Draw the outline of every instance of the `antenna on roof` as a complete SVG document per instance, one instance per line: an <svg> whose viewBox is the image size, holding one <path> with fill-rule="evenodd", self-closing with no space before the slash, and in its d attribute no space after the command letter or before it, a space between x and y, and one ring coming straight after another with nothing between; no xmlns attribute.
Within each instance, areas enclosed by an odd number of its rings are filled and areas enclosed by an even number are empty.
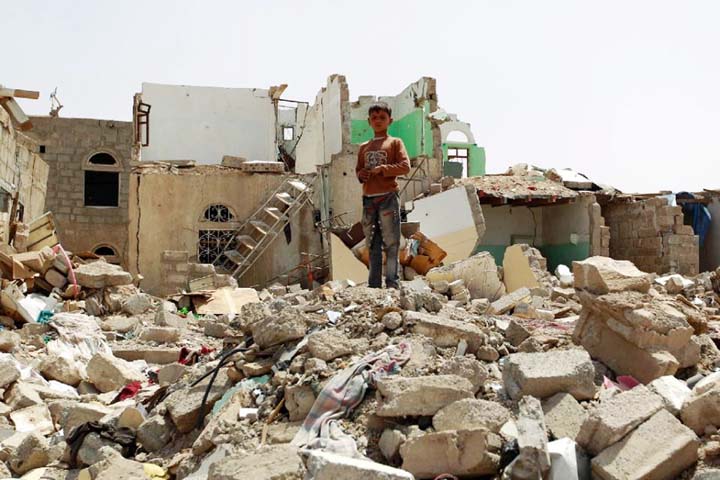
<svg viewBox="0 0 720 480"><path fill-rule="evenodd" d="M59 112L63 107L59 100L57 96L57 86L50 95L51 103L51 109L49 113L50 117L59 117Z"/></svg>

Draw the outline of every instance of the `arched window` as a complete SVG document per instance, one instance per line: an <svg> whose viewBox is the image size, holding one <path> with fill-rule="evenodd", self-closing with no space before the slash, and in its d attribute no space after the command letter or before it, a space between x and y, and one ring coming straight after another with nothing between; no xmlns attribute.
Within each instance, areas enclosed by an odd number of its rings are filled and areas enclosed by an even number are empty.
<svg viewBox="0 0 720 480"><path fill-rule="evenodd" d="M235 249L235 230L239 225L236 216L228 206L220 204L211 204L204 211L199 223L198 238L198 263L216 263L216 268L220 271L226 270L232 268L232 264L224 255L225 249Z"/></svg>
<svg viewBox="0 0 720 480"><path fill-rule="evenodd" d="M115 207L119 206L119 171L115 171L119 165L116 159L110 154L106 152L99 152L94 154L88 159L84 175L84 205L94 207Z"/></svg>
<svg viewBox="0 0 720 480"><path fill-rule="evenodd" d="M120 258L115 247L105 244L94 247L92 251L95 255L101 256L105 258L108 263L116 264L120 264Z"/></svg>
<svg viewBox="0 0 720 480"><path fill-rule="evenodd" d="M454 143L452 142L461 143L469 143L469 139L465 133L459 130L455 130L450 132L447 136L445 143Z"/></svg>

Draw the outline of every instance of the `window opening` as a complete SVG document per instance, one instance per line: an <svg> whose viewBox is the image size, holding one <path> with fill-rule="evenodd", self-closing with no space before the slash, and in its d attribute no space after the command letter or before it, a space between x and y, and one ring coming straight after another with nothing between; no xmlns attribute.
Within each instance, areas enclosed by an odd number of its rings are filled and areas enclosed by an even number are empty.
<svg viewBox="0 0 720 480"><path fill-rule="evenodd" d="M100 246L95 249L93 253L100 256L115 256L117 255L115 251L112 247L108 246Z"/></svg>
<svg viewBox="0 0 720 480"><path fill-rule="evenodd" d="M198 259L199 263L212 264L218 260L217 264L224 270L227 271L231 269L233 264L223 253L226 248L232 250L236 248L235 234L234 230L200 230L198 242Z"/></svg>
<svg viewBox="0 0 720 480"><path fill-rule="evenodd" d="M283 127L283 140L288 141L290 141L294 139L294 127L290 126L290 127L285 126L287 127Z"/></svg>
<svg viewBox="0 0 720 480"><path fill-rule="evenodd" d="M462 166L462 178L466 178L468 175L468 155L469 150L466 148L448 148L448 152L447 157L449 162L460 163Z"/></svg>
<svg viewBox="0 0 720 480"><path fill-rule="evenodd" d="M203 218L206 221L222 223L226 223L234 220L234 216L228 207L220 204L211 205L205 210Z"/></svg>
<svg viewBox="0 0 720 480"><path fill-rule="evenodd" d="M90 171L85 170L85 181L84 202L85 206L117 207L119 196L119 172Z"/></svg>
<svg viewBox="0 0 720 480"><path fill-rule="evenodd" d="M95 154L89 159L89 163L95 165L117 165L117 162L113 156L109 154L104 152L99 153Z"/></svg>

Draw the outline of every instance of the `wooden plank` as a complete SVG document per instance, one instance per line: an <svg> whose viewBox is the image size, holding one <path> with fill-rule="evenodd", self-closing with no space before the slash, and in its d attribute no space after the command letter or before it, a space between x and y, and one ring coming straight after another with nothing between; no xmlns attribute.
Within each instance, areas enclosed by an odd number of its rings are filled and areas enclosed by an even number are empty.
<svg viewBox="0 0 720 480"><path fill-rule="evenodd" d="M39 99L40 93L37 91L33 91L18 89L0 88L0 97L11 97L20 98L35 99Z"/></svg>
<svg viewBox="0 0 720 480"><path fill-rule="evenodd" d="M32 128L32 124L29 118L25 114L21 108L17 103L12 97L0 97L0 103L3 107L10 115L19 125L20 130L24 131Z"/></svg>

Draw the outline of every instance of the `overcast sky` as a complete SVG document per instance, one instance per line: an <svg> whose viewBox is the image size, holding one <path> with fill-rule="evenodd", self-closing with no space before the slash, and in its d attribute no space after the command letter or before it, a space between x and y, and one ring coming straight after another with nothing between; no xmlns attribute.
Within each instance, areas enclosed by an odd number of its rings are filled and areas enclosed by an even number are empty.
<svg viewBox="0 0 720 480"><path fill-rule="evenodd" d="M471 123L478 145L486 147L488 172L501 172L514 163L526 162L545 167L570 167L625 191L692 190L720 187L720 1L608 0L601 2L565 0L321 1L280 0L248 1L25 0L3 3L0 22L4 48L0 71L0 84L41 91L41 100L21 100L27 114L47 114L50 108L49 93L56 87L64 107L60 116L131 120L132 96L146 82L233 87L267 87L287 82L286 98L312 101L331 73L346 75L352 100L360 95L393 95L423 75L437 78L440 106Z"/></svg>

